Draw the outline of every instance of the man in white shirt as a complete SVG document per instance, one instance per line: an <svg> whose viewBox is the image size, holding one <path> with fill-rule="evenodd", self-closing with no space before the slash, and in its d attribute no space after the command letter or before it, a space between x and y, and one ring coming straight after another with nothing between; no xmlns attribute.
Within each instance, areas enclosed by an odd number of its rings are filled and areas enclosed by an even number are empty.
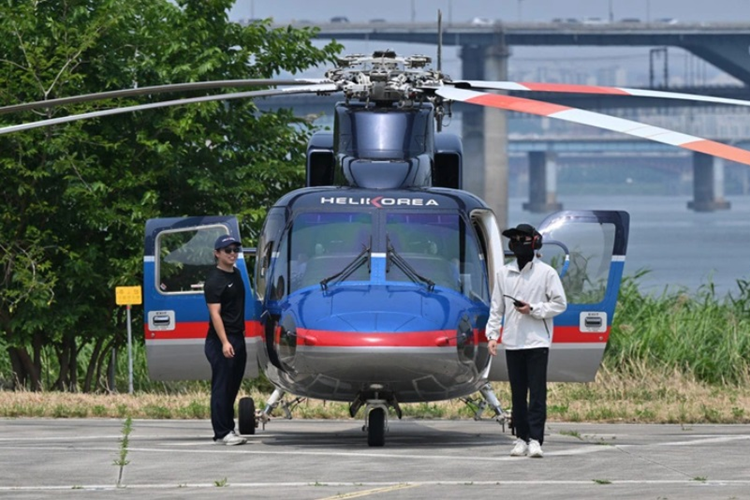
<svg viewBox="0 0 750 500"><path fill-rule="evenodd" d="M515 228L508 229L501 234L509 239L509 248L517 258L503 266L496 275L486 333L490 355L496 356L499 341L505 348L512 400L512 419L517 439L511 452L511 456L543 457L542 447L546 420L547 366L553 331L553 317L563 312L567 306L567 298L557 271L536 257L536 252L542 247L542 235L530 224L520 224Z"/></svg>

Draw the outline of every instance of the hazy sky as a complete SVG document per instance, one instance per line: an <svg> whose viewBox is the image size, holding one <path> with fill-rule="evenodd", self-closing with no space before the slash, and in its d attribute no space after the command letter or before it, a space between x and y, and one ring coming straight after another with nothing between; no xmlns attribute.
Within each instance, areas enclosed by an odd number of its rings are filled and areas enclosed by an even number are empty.
<svg viewBox="0 0 750 500"><path fill-rule="evenodd" d="M474 16L511 21L549 21L555 18L600 17L609 20L611 8L614 19L637 18L643 21L661 18L674 18L684 22L750 21L750 0L368 0L236 0L235 7L229 14L232 19L273 17L276 23L304 20L314 22L325 22L334 16L345 16L352 22L366 22L375 18L398 22L410 22L413 16L417 22L434 22L437 18L437 9L442 11L444 22L469 22ZM513 47L510 62L511 72L541 65L570 65L587 70L618 64L639 73L641 79L648 78L649 58L649 47L579 47L572 51L569 47ZM733 80L710 66L679 48L670 48L670 73L673 77L686 73L707 75L706 82L716 77ZM382 42L360 42L343 40L344 53L366 53L390 47L401 55L420 53L435 56L436 47L391 43L385 48ZM457 47L446 47L443 54L444 70L453 77L461 77L460 61ZM311 70L297 76L318 76L319 71ZM630 85L644 85L645 81L631 81ZM723 80L714 83L728 83Z"/></svg>
<svg viewBox="0 0 750 500"><path fill-rule="evenodd" d="M278 22L297 20L323 21L335 16L346 16L353 22L381 18L391 21L411 21L413 8L415 21L434 21L437 16L437 10L441 8L445 20L452 18L453 22L468 21L474 17L485 17L510 21L548 21L554 18L595 16L608 19L611 7L615 19L634 17L642 20L671 17L686 21L750 21L750 0L368 0L237 0L232 13L232 19L256 17L260 18L273 17Z"/></svg>

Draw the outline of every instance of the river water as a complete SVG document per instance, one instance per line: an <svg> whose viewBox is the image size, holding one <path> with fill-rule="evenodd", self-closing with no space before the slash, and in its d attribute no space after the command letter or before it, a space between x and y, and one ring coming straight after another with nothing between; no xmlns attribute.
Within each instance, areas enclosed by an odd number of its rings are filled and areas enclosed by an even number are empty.
<svg viewBox="0 0 750 500"><path fill-rule="evenodd" d="M668 197L631 195L613 196L572 196L557 196L564 209L591 209L624 210L630 213L630 234L624 275L632 275L639 270L649 269L649 273L638 281L640 291L658 294L665 290L693 293L712 283L718 296L722 297L729 293L738 295L737 279L750 280L750 196L726 197L731 204L731 209L700 214L687 208L690 197L672 196ZM538 225L547 214L533 214L522 210L522 204L528 200L518 197L509 199L509 225L514 226L523 221Z"/></svg>

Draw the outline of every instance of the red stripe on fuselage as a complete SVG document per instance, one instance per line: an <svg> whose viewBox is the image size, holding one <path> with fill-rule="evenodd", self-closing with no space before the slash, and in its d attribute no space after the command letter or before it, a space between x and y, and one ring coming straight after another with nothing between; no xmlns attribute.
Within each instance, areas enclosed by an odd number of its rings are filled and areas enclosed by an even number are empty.
<svg viewBox="0 0 750 500"><path fill-rule="evenodd" d="M340 332L297 328L298 345L306 345L322 347L430 347L451 345L455 345L456 330L436 330L416 332L374 332L370 333L356 332Z"/></svg>
<svg viewBox="0 0 750 500"><path fill-rule="evenodd" d="M434 330L418 332L374 332L370 333L317 330L298 328L297 333L299 345L326 347L430 347L456 345L457 330ZM204 339L207 332L207 322L187 322L178 324L176 330L166 331L152 331L147 328L145 330L146 339L151 340L186 339ZM597 333L581 332L577 326L556 326L554 332L553 343L607 343L610 332L610 326L605 332ZM247 321L246 326L246 338L263 337L263 329L259 321ZM484 330L478 332L474 330L474 338L482 342L487 342Z"/></svg>
<svg viewBox="0 0 750 500"><path fill-rule="evenodd" d="M427 347L455 345L457 332L453 330L437 330L417 332L372 332L368 333L358 332L341 332L298 328L296 332L298 345L322 347ZM607 343L609 335L609 326L606 332L598 333L581 332L577 326L560 326L555 328L553 339L553 343ZM487 342L484 330L478 333L475 329L473 337L481 342Z"/></svg>
<svg viewBox="0 0 750 500"><path fill-rule="evenodd" d="M555 326L554 329L553 340L553 344L586 343L607 343L611 327L608 326L605 332L598 333L582 332L578 326ZM486 336L483 336L483 341L487 341Z"/></svg>
<svg viewBox="0 0 750 500"><path fill-rule="evenodd" d="M582 332L578 326L556 326L554 329L553 344L584 343L607 343L609 336L611 327L608 325L606 331L600 333Z"/></svg>
<svg viewBox="0 0 750 500"><path fill-rule="evenodd" d="M145 328L145 338L148 340L188 339L205 339L208 329L208 322L179 322L174 330L150 330L147 325ZM245 325L246 327L245 338L263 337L263 330L259 321L246 321Z"/></svg>

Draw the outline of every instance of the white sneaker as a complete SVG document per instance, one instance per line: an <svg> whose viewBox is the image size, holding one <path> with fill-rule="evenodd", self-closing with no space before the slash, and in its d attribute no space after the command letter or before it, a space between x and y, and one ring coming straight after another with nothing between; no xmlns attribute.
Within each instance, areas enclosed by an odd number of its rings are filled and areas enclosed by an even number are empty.
<svg viewBox="0 0 750 500"><path fill-rule="evenodd" d="M223 438L217 441L217 444L222 444L228 446L232 446L245 444L247 441L246 439L236 435L234 431L231 431Z"/></svg>
<svg viewBox="0 0 750 500"><path fill-rule="evenodd" d="M514 446L509 456L517 457L526 456L528 450L528 446L526 442L520 439L516 439Z"/></svg>
<svg viewBox="0 0 750 500"><path fill-rule="evenodd" d="M528 453L529 457L534 458L543 458L544 454L542 448L540 444L537 440L531 439L528 446Z"/></svg>

